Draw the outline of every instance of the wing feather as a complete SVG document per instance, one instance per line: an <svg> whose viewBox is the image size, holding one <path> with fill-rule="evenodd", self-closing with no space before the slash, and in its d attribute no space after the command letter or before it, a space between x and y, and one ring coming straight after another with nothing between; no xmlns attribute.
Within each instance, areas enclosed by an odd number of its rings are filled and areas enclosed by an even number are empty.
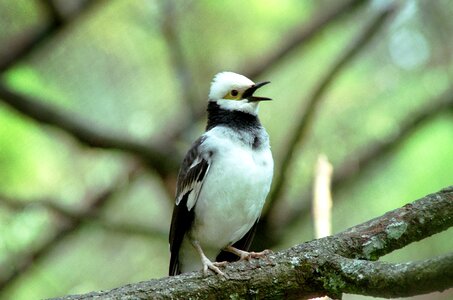
<svg viewBox="0 0 453 300"><path fill-rule="evenodd" d="M180 274L179 252L185 233L190 230L194 217L194 212L193 208L197 200L210 166L208 156L204 155L200 148L205 139L202 135L193 145L187 154L182 164L178 177L176 199L173 211L169 240L171 256L169 270L169 275L175 275Z"/></svg>

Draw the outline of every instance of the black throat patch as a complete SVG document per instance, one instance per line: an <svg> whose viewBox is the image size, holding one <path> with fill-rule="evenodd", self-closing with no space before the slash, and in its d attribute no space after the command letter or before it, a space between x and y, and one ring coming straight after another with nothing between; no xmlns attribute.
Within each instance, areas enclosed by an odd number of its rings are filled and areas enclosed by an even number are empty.
<svg viewBox="0 0 453 300"><path fill-rule="evenodd" d="M257 116L247 113L240 111L235 111L223 109L215 102L211 101L208 104L207 113L208 111L208 121L206 129L207 131L218 125L223 125L238 130L248 130L246 131L254 130L262 128L261 124Z"/></svg>
<svg viewBox="0 0 453 300"><path fill-rule="evenodd" d="M249 134L253 136L251 147L254 149L258 148L262 143L261 132L262 126L257 116L247 113L241 111L237 111L222 109L215 101L209 101L207 110L208 114L208 120L207 124L206 131L208 131L214 127L219 126L225 126L239 132L243 132Z"/></svg>

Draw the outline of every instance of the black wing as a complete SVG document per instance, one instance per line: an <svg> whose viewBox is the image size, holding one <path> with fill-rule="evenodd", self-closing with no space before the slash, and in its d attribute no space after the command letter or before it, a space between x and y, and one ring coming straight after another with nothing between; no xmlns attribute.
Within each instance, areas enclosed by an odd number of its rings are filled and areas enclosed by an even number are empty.
<svg viewBox="0 0 453 300"><path fill-rule="evenodd" d="M255 223L247 233L238 241L232 245L234 247L241 250L248 251L252 242L257 229L258 219ZM239 260L238 256L232 253L226 251L222 251L217 255L216 260L218 262L226 261L231 262Z"/></svg>
<svg viewBox="0 0 453 300"><path fill-rule="evenodd" d="M172 218L169 237L171 257L170 256L169 276L180 274L179 256L179 252L185 233L190 230L194 217L194 207L205 178L209 168L209 162L203 156L199 149L205 138L201 136L193 145L187 154L182 164L178 177L176 197Z"/></svg>

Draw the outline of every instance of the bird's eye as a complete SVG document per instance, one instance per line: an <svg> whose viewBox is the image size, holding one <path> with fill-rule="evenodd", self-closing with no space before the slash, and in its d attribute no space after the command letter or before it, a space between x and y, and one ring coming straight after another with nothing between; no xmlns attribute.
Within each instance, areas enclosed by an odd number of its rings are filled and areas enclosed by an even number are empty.
<svg viewBox="0 0 453 300"><path fill-rule="evenodd" d="M232 96L237 96L238 95L238 91L236 90L232 90L231 93Z"/></svg>

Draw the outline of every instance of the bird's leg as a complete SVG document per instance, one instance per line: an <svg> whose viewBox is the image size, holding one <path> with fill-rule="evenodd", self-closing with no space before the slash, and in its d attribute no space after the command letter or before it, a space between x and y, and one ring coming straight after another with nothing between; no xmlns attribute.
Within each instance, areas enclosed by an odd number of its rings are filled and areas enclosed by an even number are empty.
<svg viewBox="0 0 453 300"><path fill-rule="evenodd" d="M217 267L222 267L226 265L227 263L226 261L222 262L212 262L207 258L202 249L198 241L193 239L192 244L198 252L201 258L202 263L203 267L203 271L204 275L207 275L207 272L208 268L215 272L216 273L225 277L226 277L225 274Z"/></svg>
<svg viewBox="0 0 453 300"><path fill-rule="evenodd" d="M261 258L271 253L272 253L272 251L267 249L260 252L250 252L238 249L230 245L231 246L227 246L224 250L232 253L240 257L240 260L249 260L252 258Z"/></svg>

